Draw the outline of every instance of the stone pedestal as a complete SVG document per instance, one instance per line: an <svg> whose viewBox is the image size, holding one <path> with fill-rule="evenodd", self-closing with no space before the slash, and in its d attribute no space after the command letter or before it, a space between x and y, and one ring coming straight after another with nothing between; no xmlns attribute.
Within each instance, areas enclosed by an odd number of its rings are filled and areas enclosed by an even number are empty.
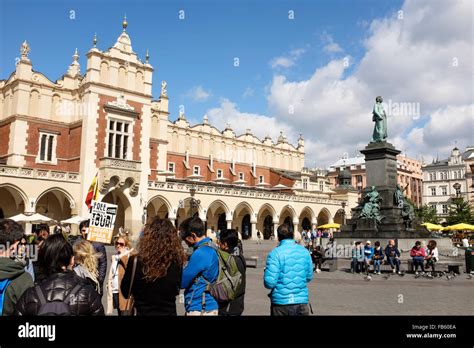
<svg viewBox="0 0 474 348"><path fill-rule="evenodd" d="M380 142L378 143L370 143L365 149L360 152L365 155L366 175L367 185L362 194L362 198L374 186L382 199L380 211L384 218L381 223L377 226L373 220L367 219L358 219L357 217L362 207L357 207L352 210L352 214L356 218L348 219L345 225L341 226L341 233L337 233L337 237L344 238L356 237L361 238L408 238L421 236L422 231L416 231L412 228L407 228L401 215L401 207L398 207L395 201L395 193L397 189L397 160L396 156L401 152L388 142Z"/></svg>

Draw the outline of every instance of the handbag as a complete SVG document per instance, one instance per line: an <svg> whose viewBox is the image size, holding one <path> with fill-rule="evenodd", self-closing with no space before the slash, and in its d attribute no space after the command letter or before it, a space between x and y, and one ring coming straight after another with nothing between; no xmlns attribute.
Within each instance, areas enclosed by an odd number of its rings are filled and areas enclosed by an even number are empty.
<svg viewBox="0 0 474 348"><path fill-rule="evenodd" d="M135 310L134 306L132 293L131 293L135 276L137 264L137 260L138 256L139 255L135 256L133 262L131 278L128 295L129 293L129 298L127 299L126 306L124 311L121 311L121 315L124 316L134 316L135 314Z"/></svg>

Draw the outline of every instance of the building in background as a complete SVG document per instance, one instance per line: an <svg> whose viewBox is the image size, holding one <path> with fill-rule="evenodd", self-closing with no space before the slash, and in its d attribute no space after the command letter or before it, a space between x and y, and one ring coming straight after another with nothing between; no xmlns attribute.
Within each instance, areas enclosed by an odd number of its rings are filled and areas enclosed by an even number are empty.
<svg viewBox="0 0 474 348"><path fill-rule="evenodd" d="M422 165L420 161L410 158L401 154L397 156L397 170L398 182L403 189L406 195L416 206L420 206L422 203ZM351 174L351 185L356 188L360 195L362 191L366 186L366 175L365 158L360 154L354 157L348 157L347 155L340 159L329 167L329 171L327 175L331 187L335 188L339 185L337 179L338 176L341 172L346 171Z"/></svg>
<svg viewBox="0 0 474 348"><path fill-rule="evenodd" d="M466 166L466 183L467 195L471 210L474 214L474 146L468 146L462 156L464 162Z"/></svg>
<svg viewBox="0 0 474 348"><path fill-rule="evenodd" d="M423 173L423 204L427 204L435 208L440 217L445 218L449 212L450 198L461 197L467 200L469 199L468 192L468 181L466 175L470 169L465 162L463 157L467 158L471 156L473 150L466 151L465 157L456 146L451 152L449 158L442 160L435 159L432 163L422 167ZM472 174L470 179L472 183Z"/></svg>
<svg viewBox="0 0 474 348"><path fill-rule="evenodd" d="M87 217L89 213L84 202L93 177L99 172L100 200L119 205L115 228L127 228L136 236L147 219L156 215L169 218L177 225L194 212L191 202L200 201L196 211L210 229L237 228L244 238L256 238L256 230L262 231L266 239L274 235L279 224L285 223L298 230L331 222L347 207L348 211L356 205L357 195L332 193L323 174L304 169L304 138L300 137L296 146L289 143L283 133L275 142L269 137L259 140L249 129L245 134L236 135L229 124L222 132L211 125L205 116L201 124L191 125L182 109L175 121L171 121L168 103L167 83L162 81L160 96L155 100L152 95L153 68L147 54L143 62L133 50L131 40L126 30L128 23L123 20L123 29L114 45L105 51L98 49L96 36L88 53L85 73L81 74L78 51L74 52L72 62L63 76L54 82L34 68L29 58L30 47L25 40L20 49L21 57L9 78L0 82L0 217L10 217L20 213L40 213L58 221L77 215Z"/></svg>

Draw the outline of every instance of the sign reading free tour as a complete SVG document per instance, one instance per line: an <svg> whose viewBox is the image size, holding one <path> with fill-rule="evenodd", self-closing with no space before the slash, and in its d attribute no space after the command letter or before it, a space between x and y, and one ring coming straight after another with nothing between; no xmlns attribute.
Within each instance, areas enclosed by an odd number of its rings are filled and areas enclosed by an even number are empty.
<svg viewBox="0 0 474 348"><path fill-rule="evenodd" d="M90 241L103 243L110 244L112 239L114 227L115 220L117 213L118 206L113 204L107 203L102 202L92 201L92 205L90 223L88 231L88 235L87 239Z"/></svg>

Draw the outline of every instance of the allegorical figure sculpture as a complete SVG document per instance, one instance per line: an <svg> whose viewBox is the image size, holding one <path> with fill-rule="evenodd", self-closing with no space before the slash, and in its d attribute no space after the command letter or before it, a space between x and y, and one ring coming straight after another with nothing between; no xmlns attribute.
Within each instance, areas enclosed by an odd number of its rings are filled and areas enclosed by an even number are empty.
<svg viewBox="0 0 474 348"><path fill-rule="evenodd" d="M395 193L394 194L394 198L395 202L400 209L401 207L401 215L403 219L405 226L405 228L411 228L415 216L414 211L412 204L410 204L405 196L404 196L402 188L398 185L397 184L397 189Z"/></svg>
<svg viewBox="0 0 474 348"><path fill-rule="evenodd" d="M30 48L26 40L25 40L22 44L20 48L20 52L22 59L28 59L28 55L30 51Z"/></svg>
<svg viewBox="0 0 474 348"><path fill-rule="evenodd" d="M380 224L384 216L380 212L380 206L382 199L379 194L375 187L376 186L371 186L371 190L366 193L364 197L364 200L362 204L362 209L358 217L361 218L371 219L375 220L376 224Z"/></svg>
<svg viewBox="0 0 474 348"><path fill-rule="evenodd" d="M387 141L387 116L382 104L383 100L381 96L377 96L375 105L374 105L372 121L376 122L375 123L372 139L372 143Z"/></svg>

